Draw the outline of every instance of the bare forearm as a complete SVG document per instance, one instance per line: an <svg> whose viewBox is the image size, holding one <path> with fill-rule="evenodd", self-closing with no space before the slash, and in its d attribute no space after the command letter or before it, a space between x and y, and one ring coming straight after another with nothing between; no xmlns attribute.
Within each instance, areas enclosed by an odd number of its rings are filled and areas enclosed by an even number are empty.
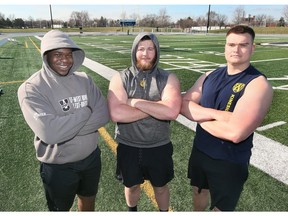
<svg viewBox="0 0 288 216"><path fill-rule="evenodd" d="M189 119L193 121L200 122L213 120L228 121L230 118L232 113L227 111L223 111L210 108L207 108L203 107L196 103L192 101L184 100L186 101L183 101L181 109L181 113Z"/></svg>
<svg viewBox="0 0 288 216"><path fill-rule="evenodd" d="M185 100L182 102L181 113L189 119L196 122L203 121L213 120L213 118L211 114L212 109L205 108L199 105L192 101L189 101Z"/></svg>
<svg viewBox="0 0 288 216"><path fill-rule="evenodd" d="M139 99L131 99L130 102L131 106L132 106L142 111L155 118L165 120L175 120L177 117L180 111L180 105L176 104L175 105L171 103L165 103L162 101L150 101Z"/></svg>
<svg viewBox="0 0 288 216"><path fill-rule="evenodd" d="M252 133L253 133L253 130L247 127L239 127L239 125L236 125L230 122L221 121L213 120L215 121L211 121L201 122L200 124L202 128L214 136L219 138L222 139L232 141L230 142L238 143L244 140Z"/></svg>
<svg viewBox="0 0 288 216"><path fill-rule="evenodd" d="M134 108L128 105L122 104L123 105L118 105L117 108L111 108L111 109L110 113L112 121L117 122L127 123L135 121L148 117L149 115L136 108Z"/></svg>

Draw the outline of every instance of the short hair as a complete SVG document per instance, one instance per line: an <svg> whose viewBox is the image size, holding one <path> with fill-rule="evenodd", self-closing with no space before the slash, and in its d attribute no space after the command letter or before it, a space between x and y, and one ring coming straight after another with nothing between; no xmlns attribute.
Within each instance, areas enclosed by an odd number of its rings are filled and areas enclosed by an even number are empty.
<svg viewBox="0 0 288 216"><path fill-rule="evenodd" d="M250 27L246 25L237 25L228 30L227 34L226 32L226 37L232 33L239 34L243 34L247 33L251 35L252 39L253 42L255 38L255 33L253 29Z"/></svg>

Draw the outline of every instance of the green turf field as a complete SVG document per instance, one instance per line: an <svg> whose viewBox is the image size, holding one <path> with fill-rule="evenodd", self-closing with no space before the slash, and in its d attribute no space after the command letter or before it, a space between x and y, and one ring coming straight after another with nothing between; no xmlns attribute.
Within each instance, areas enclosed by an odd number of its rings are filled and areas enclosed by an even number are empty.
<svg viewBox="0 0 288 216"><path fill-rule="evenodd" d="M5 92L0 98L0 129L1 133L0 154L0 211L47 211L42 185L39 175L39 164L36 158L33 143L33 133L25 122L19 107L17 97L17 89L21 83L40 68L42 63L39 51L35 46L40 47L40 41L34 37L15 37L15 41L9 41L0 47L0 87ZM177 75L181 83L181 90L186 91L202 73L214 69L225 62L223 53L225 40L224 35L159 35L161 50L160 66L173 72ZM251 63L264 73L265 73L275 89L273 103L271 108L263 123L265 125L281 121L287 123L258 133L284 145L288 148L288 113L287 109L288 99L288 80L287 76L288 60L288 47L262 46L261 43L282 42L288 42L288 36L256 36L257 47ZM274 178L255 167L251 165L249 177L237 207L237 211L288 211L288 185ZM175 178L170 182L171 194L171 210L176 212L192 210L192 194L186 174L188 159L190 154L194 132L174 120L172 124L172 139L174 147ZM73 36L73 40L84 49L88 58L119 71L130 65L130 51L134 35L110 35L92 36ZM102 151L102 174L100 182L100 187L96 202L96 211L127 211L123 192L123 186L114 178L115 166L115 155L105 140L101 138L100 147ZM96 83L106 96L109 81L82 65L81 69L93 77ZM138 208L141 211L158 211L149 196L144 189ZM105 128L112 137L114 136L114 123L109 123ZM76 211L75 205L72 211Z"/></svg>

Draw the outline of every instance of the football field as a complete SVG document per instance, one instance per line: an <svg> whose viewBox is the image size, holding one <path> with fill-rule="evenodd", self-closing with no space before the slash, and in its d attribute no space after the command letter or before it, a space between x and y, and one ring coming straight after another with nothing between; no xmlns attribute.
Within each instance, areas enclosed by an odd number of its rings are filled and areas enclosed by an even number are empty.
<svg viewBox="0 0 288 216"><path fill-rule="evenodd" d="M42 63L39 50L40 44L39 37L27 36L10 38L0 46L1 77L0 86L4 93L0 98L0 128L1 132L0 159L0 211L47 211L42 187L39 175L39 164L35 157L35 151L33 145L33 133L24 121L17 100L17 89L21 83L40 68ZM287 109L288 99L288 46L278 46L287 44L288 36L274 35L256 35L256 41L257 47L252 59L252 64L267 76L274 89L274 96L271 108L262 125L256 131L250 169L250 173L236 211L288 211L288 125L288 113ZM176 74L181 82L181 88L183 92L190 88L200 75L217 67L225 64L224 51L225 35L159 34L160 47L161 51L160 66ZM84 35L72 35L73 40L84 49L87 57L81 69L91 76L106 97L110 78L113 74L131 65L130 54L131 47L135 35L96 34ZM188 121L180 115L177 120L171 123L172 129L172 140L174 147L174 160L175 178L170 182L171 194L171 203L170 210L174 212L192 211L192 194L186 174L188 161L194 136L195 123ZM114 178L115 168L115 157L114 124L111 122L100 130L101 136L100 147L102 151L102 173L99 192L96 202L96 211L126 211L122 184ZM142 195L138 209L142 211L157 211L150 185L147 181L143 186ZM77 210L75 205L72 210Z"/></svg>

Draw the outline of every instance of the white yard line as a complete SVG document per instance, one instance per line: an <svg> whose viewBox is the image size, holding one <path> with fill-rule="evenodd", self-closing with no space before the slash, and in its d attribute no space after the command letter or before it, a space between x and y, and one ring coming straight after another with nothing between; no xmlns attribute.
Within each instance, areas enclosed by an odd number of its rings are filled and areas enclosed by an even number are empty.
<svg viewBox="0 0 288 216"><path fill-rule="evenodd" d="M104 65L98 63L90 59L86 58L85 57L83 64L86 67L97 73L103 77L108 80L110 80L112 77L117 71L110 68Z"/></svg>
<svg viewBox="0 0 288 216"><path fill-rule="evenodd" d="M277 142L262 135L255 133L254 138L254 146L252 150L251 164L278 180L288 185L288 148L280 143Z"/></svg>
<svg viewBox="0 0 288 216"><path fill-rule="evenodd" d="M259 127L258 126L257 131L263 131L274 127L279 126L286 124L286 122L284 121L280 121L266 125L262 126L263 127Z"/></svg>
<svg viewBox="0 0 288 216"><path fill-rule="evenodd" d="M259 60L251 61L251 63L259 62L263 62L276 61L288 60L288 58L280 58L276 59L271 59Z"/></svg>
<svg viewBox="0 0 288 216"><path fill-rule="evenodd" d="M251 164L266 173L278 180L288 185L288 173L287 169L288 163L288 147L287 147L280 143L265 137L255 132L254 137L254 146L252 150ZM90 59L85 58L83 65L88 68L102 76L108 80L112 78L113 74L117 72L117 71L96 62ZM177 121L187 127L194 131L195 131L196 127L196 123L189 120L183 116L179 114Z"/></svg>

